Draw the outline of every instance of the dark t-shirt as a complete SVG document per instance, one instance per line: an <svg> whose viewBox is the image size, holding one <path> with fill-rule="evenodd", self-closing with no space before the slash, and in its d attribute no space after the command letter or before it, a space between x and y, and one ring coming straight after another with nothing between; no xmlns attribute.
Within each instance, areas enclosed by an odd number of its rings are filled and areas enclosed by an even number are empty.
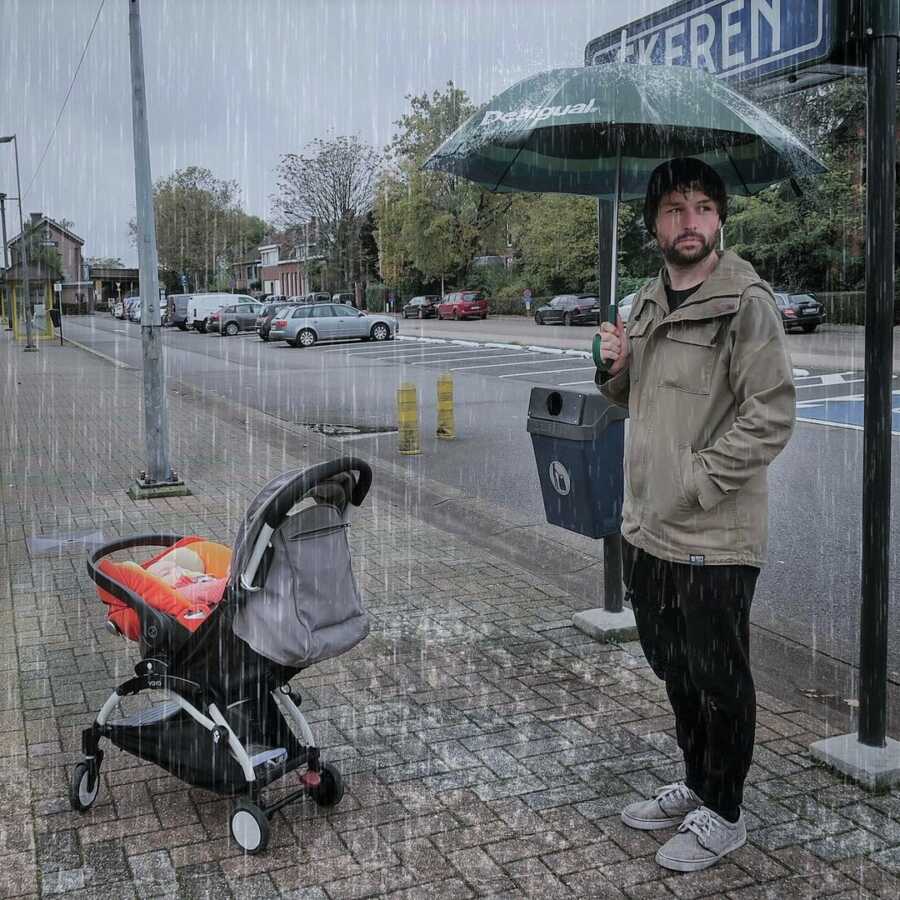
<svg viewBox="0 0 900 900"><path fill-rule="evenodd" d="M677 291L673 289L666 283L665 288L670 313L674 312L680 305L700 288L702 283L686 289Z"/></svg>

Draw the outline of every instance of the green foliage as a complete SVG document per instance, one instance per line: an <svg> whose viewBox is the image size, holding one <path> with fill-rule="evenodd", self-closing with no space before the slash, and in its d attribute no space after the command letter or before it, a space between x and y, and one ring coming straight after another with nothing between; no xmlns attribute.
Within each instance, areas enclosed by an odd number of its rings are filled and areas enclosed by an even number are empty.
<svg viewBox="0 0 900 900"><path fill-rule="evenodd" d="M385 310L386 302L389 291L386 285L379 283L373 283L371 282L366 285L365 294L365 303L367 311L382 312Z"/></svg>
<svg viewBox="0 0 900 900"><path fill-rule="evenodd" d="M475 109L464 91L449 82L445 90L409 97L409 111L395 123L398 129L389 147L389 167L382 175L375 212L379 250L379 268L383 279L391 283L409 285L413 291L448 282L459 283L465 278L467 266L475 256L496 252L505 238L507 214L513 202L512 197L494 195L463 179L420 170L424 161Z"/></svg>
<svg viewBox="0 0 900 900"><path fill-rule="evenodd" d="M237 182L217 179L209 169L192 166L175 172L154 184L154 207L156 222L158 259L161 265L175 274L188 273L193 290L211 289L221 281L220 273L233 263L255 253L266 231L266 225L260 218L245 214L239 204L239 188ZM130 227L133 239L136 233L136 224L132 220Z"/></svg>

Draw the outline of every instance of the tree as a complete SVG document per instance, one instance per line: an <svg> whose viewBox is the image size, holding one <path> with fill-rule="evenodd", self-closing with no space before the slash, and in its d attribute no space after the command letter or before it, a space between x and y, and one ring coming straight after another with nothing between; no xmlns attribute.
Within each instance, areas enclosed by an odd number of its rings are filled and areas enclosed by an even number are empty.
<svg viewBox="0 0 900 900"><path fill-rule="evenodd" d="M378 191L382 200L375 211L382 277L395 283L427 284L448 278L461 282L472 258L482 252L497 251L506 231L506 215L513 204L510 195L499 196L457 177L421 171L424 161L475 109L465 92L449 82L444 91L408 96L410 110L394 123L398 130L388 148L388 166L382 175Z"/></svg>
<svg viewBox="0 0 900 900"><path fill-rule="evenodd" d="M195 289L206 289L221 285L232 264L255 250L263 240L267 226L260 218L244 213L239 204L239 188L237 182L217 179L207 168L191 166L157 181L154 187L154 206L156 221L157 247L160 266L171 271L176 281L179 274L186 273ZM133 239L137 231L133 220L130 224Z"/></svg>
<svg viewBox="0 0 900 900"><path fill-rule="evenodd" d="M363 235L374 200L380 158L374 149L360 141L356 136L340 136L327 140L317 139L308 144L301 154L284 154L276 170L278 192L273 198L273 207L282 225L289 229L312 225L316 233L318 250L326 259L326 276L333 287L345 287L363 279L371 263Z"/></svg>

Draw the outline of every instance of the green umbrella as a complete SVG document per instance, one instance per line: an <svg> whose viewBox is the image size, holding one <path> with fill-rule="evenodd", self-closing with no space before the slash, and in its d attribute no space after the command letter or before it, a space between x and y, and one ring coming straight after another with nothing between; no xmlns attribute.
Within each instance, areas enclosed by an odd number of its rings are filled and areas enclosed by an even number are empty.
<svg viewBox="0 0 900 900"><path fill-rule="evenodd" d="M428 158L424 168L456 174L498 191L529 191L579 194L618 199L643 197L650 172L662 161L679 156L696 156L718 171L730 193L750 195L777 181L822 173L826 169L792 132L719 80L703 71L684 67L613 63L590 67L557 69L532 76L505 90L469 119Z"/></svg>
<svg viewBox="0 0 900 900"><path fill-rule="evenodd" d="M505 90L468 119L427 160L424 168L464 177L495 191L528 191L590 195L613 200L613 261L619 200L643 197L651 171L664 160L682 156L698 157L718 172L731 194L751 195L776 181L823 173L826 168L793 133L748 100L704 71L683 67L613 63L592 67L556 69L532 76ZM615 264L608 319L616 321Z"/></svg>

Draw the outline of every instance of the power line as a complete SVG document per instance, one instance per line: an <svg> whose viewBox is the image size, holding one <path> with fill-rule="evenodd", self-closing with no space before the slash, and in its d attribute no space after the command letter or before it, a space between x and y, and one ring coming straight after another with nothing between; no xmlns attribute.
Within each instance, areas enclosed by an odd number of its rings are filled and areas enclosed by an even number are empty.
<svg viewBox="0 0 900 900"><path fill-rule="evenodd" d="M23 197L28 194L41 168L56 134L59 123L64 112L95 30L104 5L106 0L101 0L90 32L87 39L60 110L50 136L44 149L39 162L28 185L23 193Z"/></svg>

